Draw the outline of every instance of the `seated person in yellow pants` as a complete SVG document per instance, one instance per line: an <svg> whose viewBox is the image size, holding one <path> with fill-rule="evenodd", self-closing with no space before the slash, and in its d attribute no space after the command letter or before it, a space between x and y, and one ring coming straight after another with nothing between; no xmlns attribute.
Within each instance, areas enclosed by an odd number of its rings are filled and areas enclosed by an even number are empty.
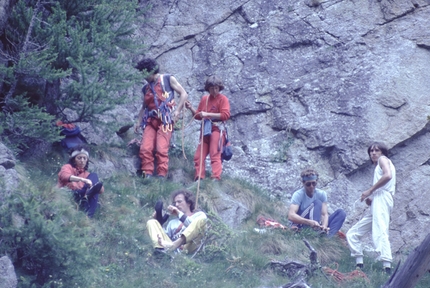
<svg viewBox="0 0 430 288"><path fill-rule="evenodd" d="M179 190L172 193L173 205L169 205L167 209L171 215L177 216L177 217L168 222L166 229L163 229L159 221L155 219L156 217L156 212L154 212L154 219L149 220L147 223L148 232L153 244L154 249L158 252L177 251L183 250L188 253L192 253L197 249L199 244L197 240L199 240L203 234L206 226L207 215L201 211L195 211L195 198L193 194L186 190Z"/></svg>

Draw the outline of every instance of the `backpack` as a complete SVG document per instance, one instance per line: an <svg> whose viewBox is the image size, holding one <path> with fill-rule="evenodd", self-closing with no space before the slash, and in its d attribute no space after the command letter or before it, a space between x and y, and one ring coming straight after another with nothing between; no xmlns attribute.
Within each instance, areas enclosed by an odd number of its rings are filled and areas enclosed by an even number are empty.
<svg viewBox="0 0 430 288"><path fill-rule="evenodd" d="M224 125L224 129L222 131L221 129L220 142L222 139L222 134L224 131L225 128L225 141L223 145L222 144L221 160L224 161L228 161L232 158L233 154L233 150L230 142L228 138L228 132L226 127Z"/></svg>
<svg viewBox="0 0 430 288"><path fill-rule="evenodd" d="M60 135L66 136L60 142L62 147L66 149L70 149L87 142L85 138L81 135L81 131L80 127L74 124L68 124L61 122L63 121L58 121L56 124L61 127Z"/></svg>

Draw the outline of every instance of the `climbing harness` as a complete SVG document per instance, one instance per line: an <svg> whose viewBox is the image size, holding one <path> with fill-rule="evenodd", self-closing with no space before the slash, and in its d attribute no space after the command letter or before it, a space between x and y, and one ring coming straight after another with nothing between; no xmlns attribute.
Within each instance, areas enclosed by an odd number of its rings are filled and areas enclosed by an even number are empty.
<svg viewBox="0 0 430 288"><path fill-rule="evenodd" d="M149 118L153 118L158 119L162 122L162 128L163 132L173 132L173 120L170 114L173 112L174 100L174 90L170 86L170 75L166 75L160 74L160 83L162 90L162 96L164 100L160 100L156 93L155 88L156 83L152 83L145 84L142 90L144 96L149 86L154 97L154 102L157 108L149 111L148 108L145 108L144 113L141 124L142 129L145 129ZM161 105L159 102L161 101Z"/></svg>

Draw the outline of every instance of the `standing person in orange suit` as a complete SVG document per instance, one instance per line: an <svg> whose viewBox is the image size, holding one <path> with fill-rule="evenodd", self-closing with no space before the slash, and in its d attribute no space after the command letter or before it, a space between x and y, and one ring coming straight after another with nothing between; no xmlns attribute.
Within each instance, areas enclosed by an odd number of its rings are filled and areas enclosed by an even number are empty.
<svg viewBox="0 0 430 288"><path fill-rule="evenodd" d="M135 127L135 133L142 127L143 133L139 155L141 159L141 169L137 172L139 176L150 178L156 175L161 178L165 178L168 171L168 152L174 124L178 119L181 111L188 96L185 90L173 76L160 74L158 63L153 59L147 58L138 62L136 68L140 71L147 72L145 80L149 83L143 87L142 107L138 116L138 121ZM179 95L179 101L176 109L174 111L174 94L175 90ZM155 159L157 163L156 170L154 163Z"/></svg>
<svg viewBox="0 0 430 288"><path fill-rule="evenodd" d="M205 91L209 91L209 95L204 95L201 100L196 111L189 101L185 102L185 107L191 111L195 119L204 121L203 138L203 142L199 143L194 158L195 170L195 181L205 178L205 160L208 154L210 155L212 173L211 178L216 181L221 179L222 167L222 162L221 157L222 149L225 139L225 133L221 133L224 129L225 131L224 122L230 118L230 106L228 98L219 92L224 89L224 84L220 78L216 76L211 76L206 80L205 87Z"/></svg>

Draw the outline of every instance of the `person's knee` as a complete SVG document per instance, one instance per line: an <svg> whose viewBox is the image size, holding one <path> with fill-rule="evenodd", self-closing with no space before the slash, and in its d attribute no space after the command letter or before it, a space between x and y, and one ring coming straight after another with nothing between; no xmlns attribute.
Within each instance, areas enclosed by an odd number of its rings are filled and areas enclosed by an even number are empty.
<svg viewBox="0 0 430 288"><path fill-rule="evenodd" d="M334 212L337 214L337 218L340 220L342 220L342 223L345 219L346 217L346 213L343 209L339 209Z"/></svg>
<svg viewBox="0 0 430 288"><path fill-rule="evenodd" d="M93 172L89 174L87 178L88 179L92 181L93 183L94 184L95 184L100 181L99 180L97 173L96 173Z"/></svg>
<svg viewBox="0 0 430 288"><path fill-rule="evenodd" d="M151 219L147 221L147 226L152 225L150 224L154 224L154 222L159 222L155 219Z"/></svg>
<svg viewBox="0 0 430 288"><path fill-rule="evenodd" d="M346 236L347 242L350 243L353 238L354 238L355 234L351 229L347 231Z"/></svg>

